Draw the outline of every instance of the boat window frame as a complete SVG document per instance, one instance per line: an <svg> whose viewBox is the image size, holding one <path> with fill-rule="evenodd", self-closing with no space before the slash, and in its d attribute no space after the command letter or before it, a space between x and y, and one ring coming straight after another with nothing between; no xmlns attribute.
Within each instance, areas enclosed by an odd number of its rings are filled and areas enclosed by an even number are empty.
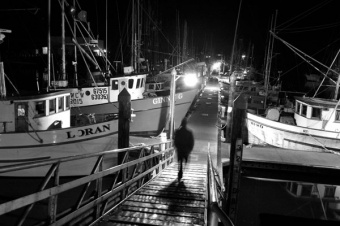
<svg viewBox="0 0 340 226"><path fill-rule="evenodd" d="M311 119L314 119L321 120L322 116L321 118L322 114L322 108L316 107L311 107ZM319 111L319 116L315 116L313 115L316 109L317 110Z"/></svg>
<svg viewBox="0 0 340 226"><path fill-rule="evenodd" d="M295 106L295 112L300 115L301 113L300 114L301 108L301 103L299 102L297 102Z"/></svg>
<svg viewBox="0 0 340 226"><path fill-rule="evenodd" d="M291 193L294 193L292 194L297 195L298 189L298 184L294 182L293 182L291 186L291 190L290 188Z"/></svg>
<svg viewBox="0 0 340 226"><path fill-rule="evenodd" d="M56 98L53 98L48 100L49 101L49 105L48 110L49 110L48 114L51 115L56 113ZM51 102L54 102L52 105ZM54 108L52 108L53 105Z"/></svg>
<svg viewBox="0 0 340 226"><path fill-rule="evenodd" d="M155 84L151 83L152 84L148 84L148 89L150 90L154 90L155 88Z"/></svg>
<svg viewBox="0 0 340 226"><path fill-rule="evenodd" d="M300 196L303 197L310 197L312 196L313 188L314 186L310 184L303 184L301 185L301 189Z"/></svg>
<svg viewBox="0 0 340 226"><path fill-rule="evenodd" d="M128 81L128 87L129 89L133 89L134 87L134 79L130 78Z"/></svg>
<svg viewBox="0 0 340 226"><path fill-rule="evenodd" d="M118 90L119 88L119 80L117 79L113 79L111 83L111 90Z"/></svg>
<svg viewBox="0 0 340 226"><path fill-rule="evenodd" d="M334 198L336 193L336 186L325 186L324 193L324 198Z"/></svg>
<svg viewBox="0 0 340 226"><path fill-rule="evenodd" d="M71 104L71 96L69 95L66 96L65 106L65 110L70 110Z"/></svg>
<svg viewBox="0 0 340 226"><path fill-rule="evenodd" d="M40 100L38 101L34 101L35 108L34 111L35 109L35 113L34 117L39 117L46 116L46 100ZM37 109L38 103L42 103L42 108L38 108ZM43 109L42 111L40 110Z"/></svg>
<svg viewBox="0 0 340 226"><path fill-rule="evenodd" d="M64 103L65 99L64 101L64 96L59 97L57 98L58 100L58 109L57 107L58 111L59 112L65 111L64 110L65 108Z"/></svg>
<svg viewBox="0 0 340 226"><path fill-rule="evenodd" d="M140 88L140 83L141 81L139 77L137 80L136 89Z"/></svg>
<svg viewBox="0 0 340 226"><path fill-rule="evenodd" d="M300 105L302 105L301 108L301 116L308 118L307 117L308 109L308 105L302 104Z"/></svg>
<svg viewBox="0 0 340 226"><path fill-rule="evenodd" d="M340 121L340 110L335 110L334 122L335 122L339 123Z"/></svg>

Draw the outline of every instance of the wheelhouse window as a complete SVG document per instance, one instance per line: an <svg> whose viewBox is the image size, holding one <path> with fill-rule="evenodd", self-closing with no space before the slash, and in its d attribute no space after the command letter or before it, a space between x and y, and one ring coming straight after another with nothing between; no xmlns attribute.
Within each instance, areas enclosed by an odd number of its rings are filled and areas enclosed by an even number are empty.
<svg viewBox="0 0 340 226"><path fill-rule="evenodd" d="M134 83L134 79L129 79L128 84L128 88L131 89L133 88Z"/></svg>
<svg viewBox="0 0 340 226"><path fill-rule="evenodd" d="M58 112L60 112L64 110L64 97L59 97L58 100Z"/></svg>
<svg viewBox="0 0 340 226"><path fill-rule="evenodd" d="M141 81L141 87L140 85L141 89L144 85L144 78L142 78Z"/></svg>
<svg viewBox="0 0 340 226"><path fill-rule="evenodd" d="M65 103L66 110L69 110L70 108L70 96L68 96L70 95L66 96L66 105Z"/></svg>
<svg viewBox="0 0 340 226"><path fill-rule="evenodd" d="M49 100L49 114L57 113L56 112L56 99L53 99Z"/></svg>
<svg viewBox="0 0 340 226"><path fill-rule="evenodd" d="M137 88L139 88L140 84L140 79L137 79L136 89Z"/></svg>
<svg viewBox="0 0 340 226"><path fill-rule="evenodd" d="M112 80L111 89L114 90L118 90L118 80Z"/></svg>
<svg viewBox="0 0 340 226"><path fill-rule="evenodd" d="M312 108L312 116L310 116L314 119L318 119L321 120L321 109L319 108Z"/></svg>
<svg viewBox="0 0 340 226"><path fill-rule="evenodd" d="M301 115L306 117L307 115L307 105L302 105L302 108Z"/></svg>
<svg viewBox="0 0 340 226"><path fill-rule="evenodd" d="M44 116L46 115L45 108L45 101L37 101L39 102L35 102L35 114L36 112L35 116Z"/></svg>
<svg viewBox="0 0 340 226"><path fill-rule="evenodd" d="M297 192L298 186L294 181L291 188L291 192L296 195L297 195Z"/></svg>
<svg viewBox="0 0 340 226"><path fill-rule="evenodd" d="M295 112L298 114L300 114L300 110L301 104L299 103L298 102L295 106Z"/></svg>
<svg viewBox="0 0 340 226"><path fill-rule="evenodd" d="M325 189L324 193L324 197L330 198L334 198L335 194L336 188L335 186L326 186Z"/></svg>
<svg viewBox="0 0 340 226"><path fill-rule="evenodd" d="M149 89L153 90L155 85L153 84L149 84Z"/></svg>
<svg viewBox="0 0 340 226"><path fill-rule="evenodd" d="M302 185L301 194L301 196L306 197L310 197L312 193L313 185Z"/></svg>
<svg viewBox="0 0 340 226"><path fill-rule="evenodd" d="M336 122L340 122L340 110L337 110L335 116L335 120Z"/></svg>

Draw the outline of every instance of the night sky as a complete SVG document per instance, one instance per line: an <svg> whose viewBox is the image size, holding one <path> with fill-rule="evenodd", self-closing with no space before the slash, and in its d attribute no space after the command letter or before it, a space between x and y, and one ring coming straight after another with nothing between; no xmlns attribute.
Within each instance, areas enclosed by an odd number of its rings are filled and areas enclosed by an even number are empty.
<svg viewBox="0 0 340 226"><path fill-rule="evenodd" d="M250 45L254 47L254 65L258 70L262 70L265 50L267 44L271 20L277 9L277 35L281 38L307 54L311 55L329 66L339 48L340 15L337 0L252 0L242 0L237 36L237 42L244 47L244 51L248 50ZM178 10L181 22L186 20L188 24L188 39L197 51L205 51L212 55L223 54L227 60L230 56L235 32L237 15L240 1L234 0L167 0L150 0L155 10L155 14L162 22L162 32L173 44L176 31L175 25L176 17L176 10ZM0 48L10 48L15 42L24 41L29 45L38 45L46 39L47 16L46 12L47 0L2 0L0 12L0 28L13 29L13 34L6 34L6 43L2 44ZM305 63L297 67L295 66L303 61L298 57L279 40L275 40L274 49L273 70L280 70L292 76L316 71ZM100 39L105 39L105 0L83 0L79 2L82 9L88 11L88 19L91 23L92 30ZM119 12L119 19L122 25L127 11L127 7L130 1L108 0L108 7L109 19L108 44L113 50L119 41L118 22L118 10ZM58 18L60 14L57 0L52 0L53 35L60 35L60 26ZM40 9L26 11L18 9L36 8ZM69 4L74 1L68 0Z"/></svg>

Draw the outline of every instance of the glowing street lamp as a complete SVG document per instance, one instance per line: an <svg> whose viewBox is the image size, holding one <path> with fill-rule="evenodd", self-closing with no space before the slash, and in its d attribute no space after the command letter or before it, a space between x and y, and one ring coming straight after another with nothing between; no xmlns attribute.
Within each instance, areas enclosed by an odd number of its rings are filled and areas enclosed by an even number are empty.
<svg viewBox="0 0 340 226"><path fill-rule="evenodd" d="M183 76L179 76L182 77L183 77L183 79L185 86L189 87L193 87L197 85L198 81L197 75L194 73L187 73Z"/></svg>

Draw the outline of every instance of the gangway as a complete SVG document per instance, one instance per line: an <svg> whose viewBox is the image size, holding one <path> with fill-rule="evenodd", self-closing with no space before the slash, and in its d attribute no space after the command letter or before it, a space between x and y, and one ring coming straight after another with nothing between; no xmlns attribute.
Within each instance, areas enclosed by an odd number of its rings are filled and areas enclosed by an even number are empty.
<svg viewBox="0 0 340 226"><path fill-rule="evenodd" d="M183 177L180 183L177 179L178 168L177 164L172 164L164 170L156 180L153 180L125 201L121 207L120 207L102 221L98 226L142 224L153 225L171 225L175 224L182 225L205 225L206 203L206 168L199 164L189 164L185 167Z"/></svg>
<svg viewBox="0 0 340 226"><path fill-rule="evenodd" d="M227 217L222 213L220 204L222 192L211 191L210 189L221 190L221 183L217 186L215 182L219 177L213 169L211 159L206 165L198 164L189 164L185 167L184 176L181 183L177 179L177 165L174 160L174 149L171 141L162 142L91 154L67 157L30 163L0 167L0 176L14 171L31 170L37 167L47 170L45 176L41 178L37 191L4 201L0 205L0 221L2 226L11 225L95 225L99 226L108 225L119 225L131 221L137 223L159 225L167 225L163 222L175 222L174 225L217 225L218 216L224 221ZM85 176L73 178L63 178L58 173L62 168L64 164L74 161L79 161L88 158L97 159L91 174ZM123 162L116 166L102 170L103 160L107 154L111 156L115 153L124 154ZM212 198L206 194L213 194Z"/></svg>

